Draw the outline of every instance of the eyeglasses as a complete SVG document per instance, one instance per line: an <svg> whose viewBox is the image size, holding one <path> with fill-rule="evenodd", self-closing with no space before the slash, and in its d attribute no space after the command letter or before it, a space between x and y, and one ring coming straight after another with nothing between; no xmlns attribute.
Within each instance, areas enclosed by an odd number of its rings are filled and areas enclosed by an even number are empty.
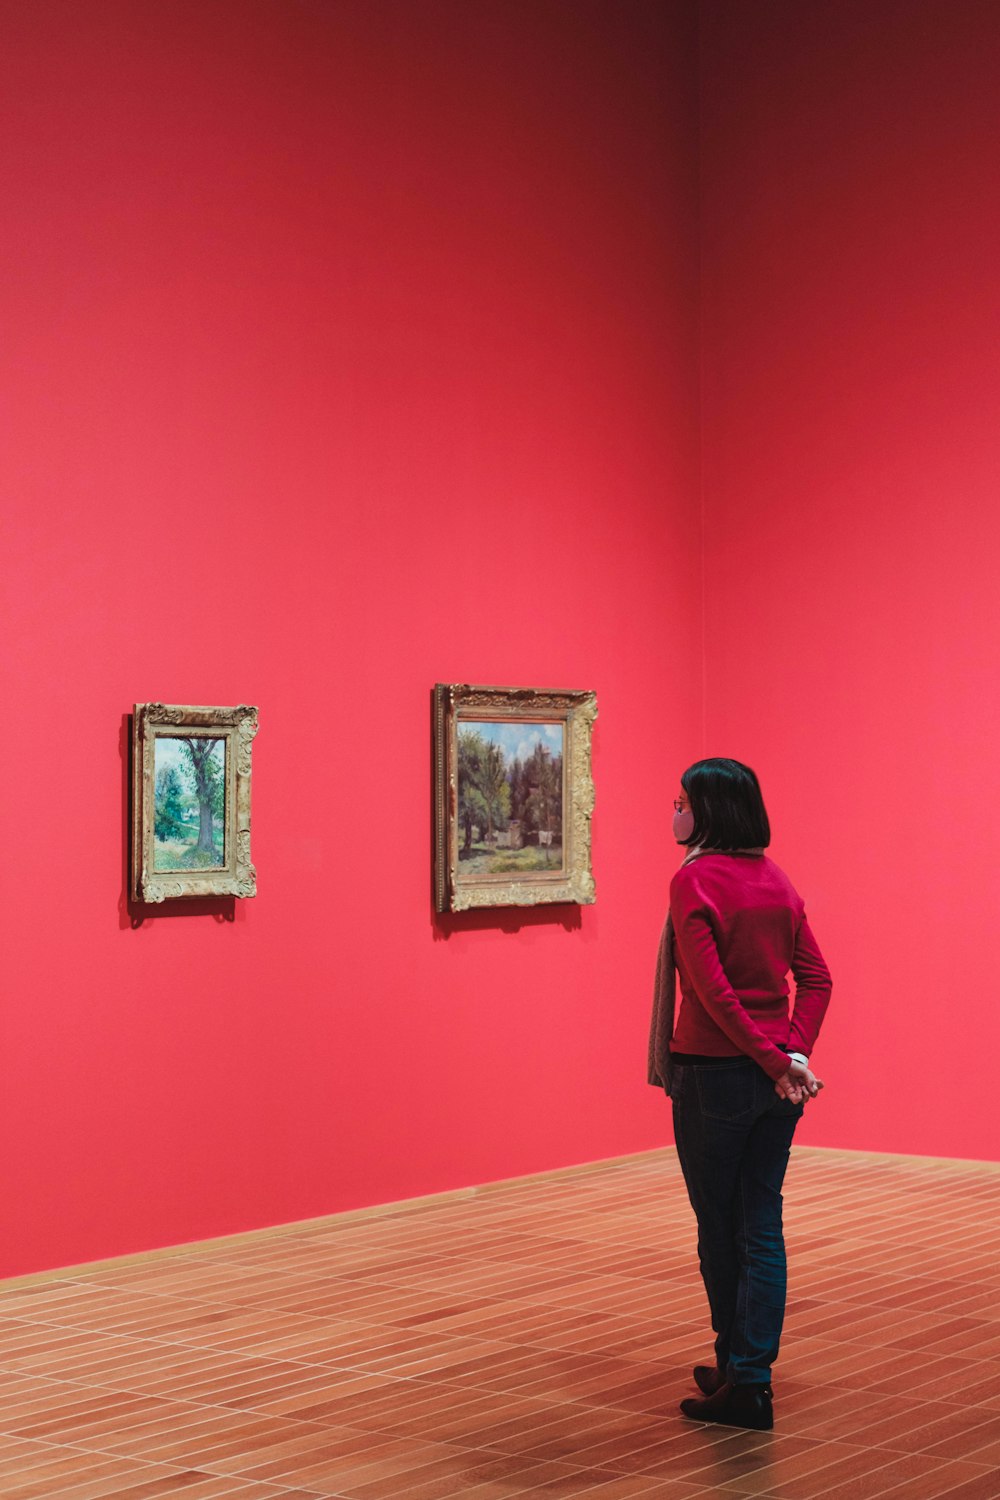
<svg viewBox="0 0 1000 1500"><path fill-rule="evenodd" d="M673 806L676 812L681 812L690 810L689 804L677 797L673 802Z"/></svg>

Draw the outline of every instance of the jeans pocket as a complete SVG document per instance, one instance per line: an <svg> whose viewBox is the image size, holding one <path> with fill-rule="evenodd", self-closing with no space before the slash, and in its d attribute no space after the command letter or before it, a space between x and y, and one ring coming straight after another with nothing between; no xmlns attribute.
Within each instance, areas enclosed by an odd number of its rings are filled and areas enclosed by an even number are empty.
<svg viewBox="0 0 1000 1500"><path fill-rule="evenodd" d="M692 1069L695 1078L700 1109L703 1117L721 1121L737 1121L751 1117L756 1109L756 1079L753 1064L742 1064L738 1066L696 1066Z"/></svg>

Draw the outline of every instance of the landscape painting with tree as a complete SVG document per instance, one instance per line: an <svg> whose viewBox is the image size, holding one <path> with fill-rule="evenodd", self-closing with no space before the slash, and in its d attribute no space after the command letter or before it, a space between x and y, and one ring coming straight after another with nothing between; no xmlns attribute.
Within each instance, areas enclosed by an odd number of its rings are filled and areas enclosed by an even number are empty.
<svg viewBox="0 0 1000 1500"><path fill-rule="evenodd" d="M459 912L478 907L526 906L546 903L591 904L596 897L591 866L591 820L595 796L591 771L591 740L598 709L594 692L438 683L434 690L434 901L437 912Z"/></svg>
<svg viewBox="0 0 1000 1500"><path fill-rule="evenodd" d="M562 870L563 849L562 828L563 804L564 729L561 722L503 721L459 722L457 729L458 809L460 838L458 854L461 875L490 875Z"/></svg>
<svg viewBox="0 0 1000 1500"><path fill-rule="evenodd" d="M136 702L132 722L131 767L131 847L130 882L132 901L150 904L181 898L219 897L253 897L256 893L256 870L251 858L251 802L252 744L258 730L258 709L251 705L222 706L180 705Z"/></svg>
<svg viewBox="0 0 1000 1500"><path fill-rule="evenodd" d="M155 738L154 870L173 871L221 868L225 862L226 745L224 739L205 736L174 737L159 735Z"/></svg>

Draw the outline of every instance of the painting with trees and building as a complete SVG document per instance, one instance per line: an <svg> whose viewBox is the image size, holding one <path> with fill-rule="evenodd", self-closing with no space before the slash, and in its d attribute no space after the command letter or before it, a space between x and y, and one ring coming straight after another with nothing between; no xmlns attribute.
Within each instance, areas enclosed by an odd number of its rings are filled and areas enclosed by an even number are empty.
<svg viewBox="0 0 1000 1500"><path fill-rule="evenodd" d="M218 868L224 865L225 845L226 740L202 735L182 737L156 735L154 742L154 867L158 872Z"/></svg>
<svg viewBox="0 0 1000 1500"><path fill-rule="evenodd" d="M171 898L213 895L253 896L256 891L256 873L250 859L250 800L251 744L257 729L257 709L244 704L234 708L148 704L136 704L133 720L132 894L134 899L154 903Z"/></svg>
<svg viewBox="0 0 1000 1500"><path fill-rule="evenodd" d="M439 911L491 905L522 905L556 901L590 903L595 897L590 861L590 816L594 801L590 757L596 701L592 693L439 684L435 690L436 825L435 846L435 903Z"/></svg>
<svg viewBox="0 0 1000 1500"><path fill-rule="evenodd" d="M462 874L501 874L562 869L563 724L520 720L514 721L459 722L457 730L458 814L460 836L458 855Z"/></svg>

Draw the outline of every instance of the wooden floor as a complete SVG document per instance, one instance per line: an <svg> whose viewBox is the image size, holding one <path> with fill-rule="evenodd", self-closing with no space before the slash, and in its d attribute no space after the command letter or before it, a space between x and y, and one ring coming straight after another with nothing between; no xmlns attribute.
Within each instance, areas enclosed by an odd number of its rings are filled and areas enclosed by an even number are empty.
<svg viewBox="0 0 1000 1500"><path fill-rule="evenodd" d="M359 1500L474 1500L586 1496L608 1500L724 1496L1000 1500L1000 1169L802 1150L794 1155L786 1193L793 1296L776 1384L774 1434L750 1434L685 1423L676 1402L691 1392L690 1366L710 1356L703 1295L694 1267L693 1225L672 1153L286 1231L0 1290L0 1494L4 1500L154 1500L294 1500L337 1495Z"/></svg>

